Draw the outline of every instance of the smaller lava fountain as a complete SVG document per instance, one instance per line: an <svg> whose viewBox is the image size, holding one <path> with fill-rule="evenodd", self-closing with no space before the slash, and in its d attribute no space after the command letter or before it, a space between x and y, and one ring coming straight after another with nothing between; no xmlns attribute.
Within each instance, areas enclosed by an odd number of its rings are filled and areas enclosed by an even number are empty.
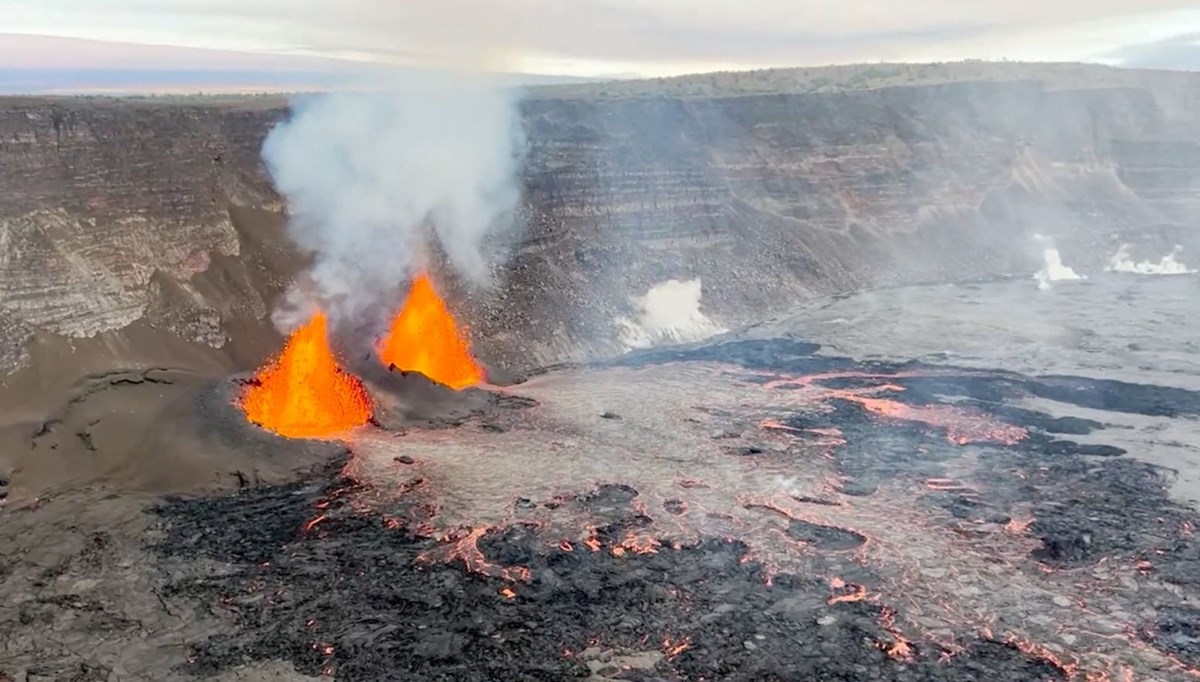
<svg viewBox="0 0 1200 682"><path fill-rule="evenodd" d="M308 323L294 332L287 341L281 353L256 374L253 382L242 395L241 402L247 418L261 427L290 438L311 438L335 435L366 423L372 417L372 403L362 383L340 367L329 344L327 319L323 313L317 313Z"/></svg>
<svg viewBox="0 0 1200 682"><path fill-rule="evenodd" d="M427 274L421 273L416 277L403 307L391 324L388 336L379 344L378 353L383 363L401 370L419 372L431 380L454 389L460 389L477 384L484 379L484 372L472 357L466 337L458 327L445 303L436 290Z"/></svg>

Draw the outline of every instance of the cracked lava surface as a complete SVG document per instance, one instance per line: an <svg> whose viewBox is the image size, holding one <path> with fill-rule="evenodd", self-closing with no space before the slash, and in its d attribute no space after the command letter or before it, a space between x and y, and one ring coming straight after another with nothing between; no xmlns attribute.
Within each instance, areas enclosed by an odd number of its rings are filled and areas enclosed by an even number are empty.
<svg viewBox="0 0 1200 682"><path fill-rule="evenodd" d="M1020 407L1029 397L1068 407L1104 405L1115 414L1200 414L1200 394L1181 389L902 363L866 363L815 355L811 344L773 340L728 342L693 349L641 353L610 364L560 370L496 392L487 406L445 423L392 430L370 425L350 433L346 458L292 485L251 487L236 494L158 503L144 548L102 529L82 551L7 615L31 627L67 630L61 651L6 630L7 649L73 669L83 656L67 642L107 615L112 643L148 631L123 666L154 666L167 677L254 675L264 663L282 661L300 674L348 679L1069 679L1092 680L1191 679L1200 668L1195 600L1200 594L1195 512L1170 500L1163 472L1104 444L1105 423ZM73 572L86 573L90 588L125 581L150 587L156 603L134 596L120 603L47 593ZM17 567L8 583L31 585L33 573ZM165 612L185 615L170 629L154 622ZM111 612L143 607L150 622Z"/></svg>

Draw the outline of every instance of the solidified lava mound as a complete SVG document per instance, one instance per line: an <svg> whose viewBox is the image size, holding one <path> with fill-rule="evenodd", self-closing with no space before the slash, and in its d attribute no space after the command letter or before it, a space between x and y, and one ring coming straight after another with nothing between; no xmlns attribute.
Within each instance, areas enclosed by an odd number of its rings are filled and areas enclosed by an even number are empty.
<svg viewBox="0 0 1200 682"><path fill-rule="evenodd" d="M385 366L373 355L364 362L356 364L354 368L371 389L376 400L375 421L381 427L394 431L402 431L409 428L442 428L458 426L473 417L484 419L499 412L524 409L534 405L535 401L519 395L474 387L454 389L436 382L415 371L407 371Z"/></svg>

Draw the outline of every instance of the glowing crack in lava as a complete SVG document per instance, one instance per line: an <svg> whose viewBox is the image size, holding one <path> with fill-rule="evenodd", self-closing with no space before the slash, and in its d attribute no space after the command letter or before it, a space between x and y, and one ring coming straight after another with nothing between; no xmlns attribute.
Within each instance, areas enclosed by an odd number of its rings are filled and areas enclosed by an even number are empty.
<svg viewBox="0 0 1200 682"><path fill-rule="evenodd" d="M458 390L479 383L484 377L483 370L471 356L468 342L444 302L435 289L427 274L421 273L414 281L405 304L399 314L393 319L388 336L380 344L378 351L383 363L405 371L417 371L434 381Z"/></svg>
<svg viewBox="0 0 1200 682"><path fill-rule="evenodd" d="M311 438L335 435L366 423L372 416L371 401L362 383L339 366L328 341L327 320L324 314L318 313L304 326L292 333L280 354L257 373L254 381L243 394L241 400L247 419L265 429L290 438Z"/></svg>

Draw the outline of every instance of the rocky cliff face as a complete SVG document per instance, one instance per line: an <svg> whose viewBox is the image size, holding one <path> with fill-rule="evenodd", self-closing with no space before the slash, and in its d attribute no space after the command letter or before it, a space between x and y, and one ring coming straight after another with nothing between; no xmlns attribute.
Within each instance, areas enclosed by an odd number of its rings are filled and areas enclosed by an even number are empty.
<svg viewBox="0 0 1200 682"><path fill-rule="evenodd" d="M734 97L607 99L584 101L540 99L525 107L533 143L526 175L529 239L515 262L529 275L513 294L523 301L486 320L485 336L530 326L509 316L539 309L535 302L552 301L560 333L536 336L551 357L579 348L578 339L611 339L612 318L625 313L628 298L667 278L701 278L706 312L727 327L753 321L803 298L855 288L917 280L953 281L1005 273L1029 276L1041 266L1043 245L1031 238L1036 233L1054 237L1066 261L1082 271L1099 270L1122 241L1131 241L1158 257L1178 242L1200 251L1193 217L1200 214L1200 77L1150 73L1141 87L1052 88L1035 81L956 83L832 93L758 94Z"/></svg>
<svg viewBox="0 0 1200 682"><path fill-rule="evenodd" d="M1033 79L915 84L832 92L687 96L586 97L548 88L523 104L529 139L524 205L525 237L510 261L511 271L498 291L456 294L484 359L513 370L619 350L616 318L632 314L630 298L667 279L701 279L704 313L726 327L761 319L803 298L867 286L918 280L957 280L1003 273L1031 274L1041 259L1034 232L1054 236L1066 262L1080 270L1098 269L1122 241L1133 241L1151 255L1180 243L1200 258L1200 237L1192 218L1200 213L1200 75L1114 72L1114 80L1077 88ZM73 348L101 347L106 362L136 364L168 337L181 339L218 366L252 365L275 343L266 320L274 299L301 264L282 234L282 207L261 166L257 151L272 124L286 114L282 102L262 98L212 104L153 100L0 99L0 370L11 372L28 363L30 343L66 338Z"/></svg>
<svg viewBox="0 0 1200 682"><path fill-rule="evenodd" d="M240 308L256 317L267 313L267 304L252 286L241 300L206 297L196 277L214 268L214 260L240 257L240 243L230 217L230 206L250 206L279 211L279 204L259 168L256 150L269 118L258 112L214 108L141 105L98 100L7 100L0 107L0 319L7 331L0 335L0 362L10 368L20 358L22 342L36 330L77 339L120 330L146 317L195 342L219 347L226 341L220 316Z"/></svg>

